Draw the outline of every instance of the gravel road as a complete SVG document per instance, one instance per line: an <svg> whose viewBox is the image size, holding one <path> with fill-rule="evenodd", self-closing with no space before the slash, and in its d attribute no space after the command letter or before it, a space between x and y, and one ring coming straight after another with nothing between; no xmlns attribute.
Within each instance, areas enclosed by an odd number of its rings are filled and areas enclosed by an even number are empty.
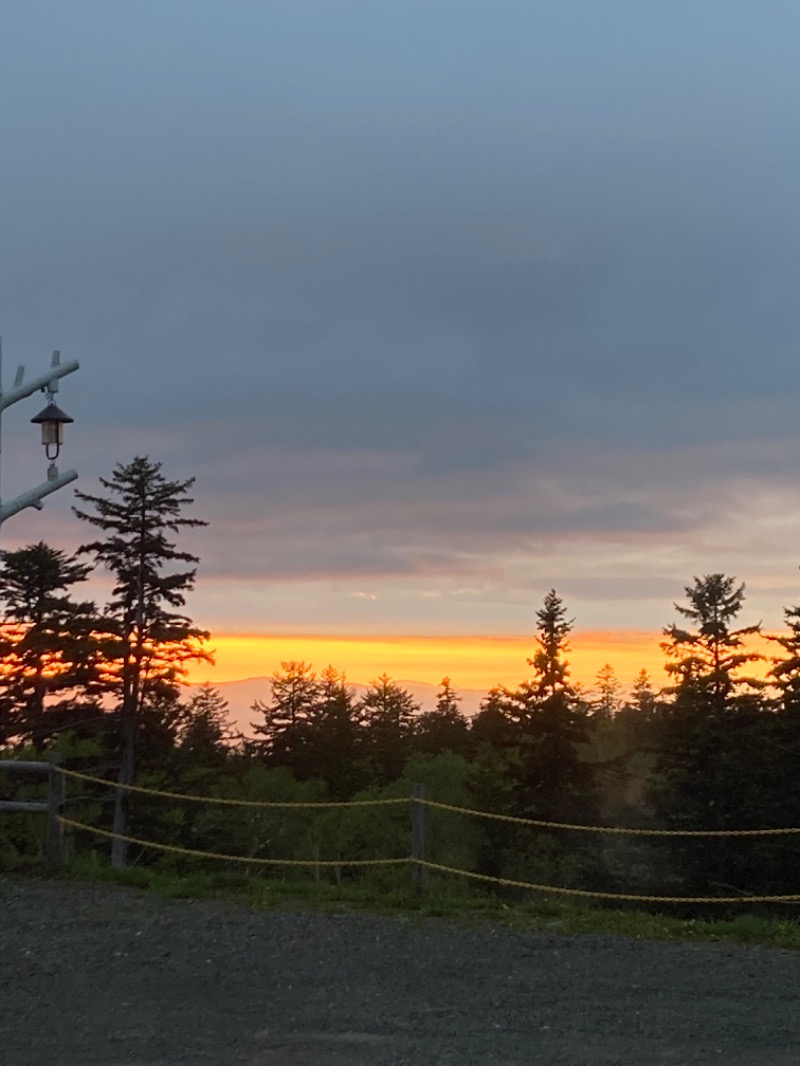
<svg viewBox="0 0 800 1066"><path fill-rule="evenodd" d="M800 1064L800 957L787 952L745 947L662 944L592 936L566 937L513 932L497 926L464 927L453 922L367 915L261 912L209 901L168 902L127 888L0 880L0 1061L6 1066L165 1066L175 1064L282 1066L616 1066Z"/></svg>

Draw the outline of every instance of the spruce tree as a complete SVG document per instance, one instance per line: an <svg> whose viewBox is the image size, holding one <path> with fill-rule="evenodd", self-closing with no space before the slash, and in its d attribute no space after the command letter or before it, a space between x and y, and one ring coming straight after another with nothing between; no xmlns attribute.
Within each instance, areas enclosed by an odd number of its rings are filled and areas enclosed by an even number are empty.
<svg viewBox="0 0 800 1066"><path fill-rule="evenodd" d="M745 584L736 585L734 578L717 573L694 579L694 585L685 588L689 606L674 605L676 611L696 626L694 630L673 624L665 628L664 634L668 639L661 645L669 659L665 669L675 680L673 686L666 690L679 698L700 699L713 716L724 716L732 697L744 686L753 690L761 687L759 682L752 678L739 676L739 672L744 665L761 660L762 656L745 648L747 638L762 631L759 624L731 630L731 622L740 614L744 601Z"/></svg>
<svg viewBox="0 0 800 1066"><path fill-rule="evenodd" d="M565 606L555 591L551 589L545 596L543 607L536 613L537 621L537 649L533 657L527 660L529 665L533 667L535 676L534 689L537 696L542 699L549 699L563 693L571 695L574 690L569 681L569 664L566 657L569 650L569 636L574 626L574 620L568 620Z"/></svg>
<svg viewBox="0 0 800 1066"><path fill-rule="evenodd" d="M506 793L505 806L513 815L547 821L590 824L598 819L593 766L583 755L589 738L589 718L585 700L570 679L569 636L574 626L559 595L550 589L536 615L536 648L528 661L533 673L513 691L500 687L493 690L473 724L473 738L477 743L473 788L479 805L489 809ZM572 841L568 852L561 838L538 829L507 826L493 828L480 859L483 872L526 880L564 879L572 882L590 877L591 847L586 841ZM501 745L500 751L486 744L491 738Z"/></svg>
<svg viewBox="0 0 800 1066"><path fill-rule="evenodd" d="M785 632L768 637L783 651L781 655L772 657L769 678L776 692L771 706L777 713L762 715L761 739L767 750L769 762L769 776L759 798L763 824L774 826L800 826L800 775L796 772L800 753L800 607L792 606L784 610ZM768 883L770 892L780 893L795 891L789 886L800 882L800 856L795 857L794 850L781 847L762 855L762 869L774 871Z"/></svg>
<svg viewBox="0 0 800 1066"><path fill-rule="evenodd" d="M757 798L764 769L753 756L753 732L757 733L763 683L743 672L744 668L762 657L747 649L747 638L760 632L760 625L732 628L744 605L744 586L725 574L717 573L698 578L685 589L688 605L674 605L691 627L673 624L665 628L662 647L668 658L665 669L674 681L665 691L672 699L660 708L657 720L658 755L652 797L659 822L668 828L722 830L746 827L753 816L758 822ZM716 891L737 882L737 861L726 838L712 838L698 846L691 842L676 846L676 853L682 856L688 877L696 891ZM744 845L736 847L737 856L745 855Z"/></svg>
<svg viewBox="0 0 800 1066"><path fill-rule="evenodd" d="M558 821L591 822L596 815L592 766L582 758L580 749L588 740L588 716L585 703L569 679L569 637L574 623L568 619L563 600L551 589L537 615L537 650L528 662L533 668L533 677L522 684L512 695L507 712L517 724L520 740L521 776L519 784L519 813L536 818Z"/></svg>
<svg viewBox="0 0 800 1066"><path fill-rule="evenodd" d="M379 783L386 784L400 776L409 750L409 742L413 729L415 716L419 710L419 706L408 691L384 673L371 682L360 703L359 709L365 728L365 743L378 775Z"/></svg>
<svg viewBox="0 0 800 1066"><path fill-rule="evenodd" d="M512 748L519 743L519 731L511 718L510 708L513 698L513 693L503 685L497 685L492 687L480 704L479 710L470 723L470 731L473 744L479 747L486 746L499 750Z"/></svg>
<svg viewBox="0 0 800 1066"><path fill-rule="evenodd" d="M643 667L635 677L632 683L629 696L617 711L612 721L612 734L618 751L623 752L628 762L635 762L637 767L635 776L641 780L643 766L655 742L654 737L658 724L657 720L659 701L648 671Z"/></svg>
<svg viewBox="0 0 800 1066"><path fill-rule="evenodd" d="M191 765L218 766L225 762L232 743L239 737L231 722L229 703L211 683L203 683L184 707L178 727L178 740L181 753L188 758Z"/></svg>
<svg viewBox="0 0 800 1066"><path fill-rule="evenodd" d="M346 800L367 783L363 753L361 717L353 689L347 683L345 675L329 665L321 672L318 682L318 693L314 715L309 731L308 775L325 781L332 800Z"/></svg>
<svg viewBox="0 0 800 1066"><path fill-rule="evenodd" d="M657 706L657 695L652 685L652 681L649 672L643 667L634 679L632 686L630 704L639 714L645 720L651 717L655 713Z"/></svg>
<svg viewBox="0 0 800 1066"><path fill-rule="evenodd" d="M619 706L620 686L614 669L611 664L605 663L596 675L597 697L593 704L594 718L601 720L609 720L614 716Z"/></svg>
<svg viewBox="0 0 800 1066"><path fill-rule="evenodd" d="M281 668L270 676L271 696L267 702L256 700L251 709L264 719L252 725L255 734L263 739L261 749L272 764L287 766L298 778L307 776L308 751L313 723L317 716L320 687L311 664L293 660L281 662Z"/></svg>
<svg viewBox="0 0 800 1066"><path fill-rule="evenodd" d="M414 746L417 751L428 754L436 754L447 751L465 755L470 745L469 722L459 709L460 698L453 688L449 677L444 677L441 682L437 697L435 709L421 714L415 719L414 738Z"/></svg>
<svg viewBox="0 0 800 1066"><path fill-rule="evenodd" d="M505 686L497 685L492 687L481 702L479 710L470 723L470 739L473 753L470 787L477 809L514 814L519 804L519 783L521 775L520 746L520 730L509 710L514 696ZM509 861L520 835L516 827L508 823L488 823L484 831L479 860L479 872L492 876L501 876L508 871Z"/></svg>
<svg viewBox="0 0 800 1066"><path fill-rule="evenodd" d="M0 666L0 704L7 713L0 727L0 744L15 736L42 746L52 730L99 715L99 699L105 688L103 680L103 646L98 632L101 626L94 602L73 600L72 587L85 582L92 568L72 556L40 542L17 550L0 552Z"/></svg>
<svg viewBox="0 0 800 1066"><path fill-rule="evenodd" d="M75 493L84 508L72 508L77 517L98 529L102 536L80 548L114 576L113 594L105 609L105 627L110 635L108 651L120 713L121 743L120 785L132 785L135 773L137 727L149 701L157 704L177 698L178 687L190 660L210 659L202 644L209 637L182 612L186 595L194 586L198 557L177 547L174 538L185 530L207 525L200 519L185 517L185 510L195 502L188 493L195 480L167 480L161 472L162 464L137 456L128 465L117 464L110 479L99 478L104 494ZM128 791L121 787L115 791L114 832L125 835L128 823ZM125 866L127 848L124 841L114 838L111 858L115 866Z"/></svg>
<svg viewBox="0 0 800 1066"><path fill-rule="evenodd" d="M795 606L784 609L784 621L788 632L784 634L770 635L769 639L778 644L783 650L783 655L771 658L772 666L770 676L778 691L781 708L786 712L800 714L800 607Z"/></svg>

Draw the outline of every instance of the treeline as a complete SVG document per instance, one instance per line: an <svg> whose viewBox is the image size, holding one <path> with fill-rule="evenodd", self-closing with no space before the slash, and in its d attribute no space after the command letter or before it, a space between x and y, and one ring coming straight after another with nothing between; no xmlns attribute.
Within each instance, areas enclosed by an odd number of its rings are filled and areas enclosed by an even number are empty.
<svg viewBox="0 0 800 1066"><path fill-rule="evenodd" d="M71 555L43 543L0 553L0 743L15 756L59 750L72 767L169 791L258 800L344 800L407 795L416 780L428 785L432 798L459 806L559 824L715 831L800 827L800 608L787 608L783 635L772 637L776 654L751 675L759 656L749 647L760 626L743 626L744 586L722 573L695 578L677 609L681 621L663 629L669 686L658 692L642 670L624 700L611 665L599 672L595 694L586 694L569 677L569 640L574 624L561 598L551 590L537 613L527 676L516 688L494 687L471 719L460 711L458 693L444 677L434 709L423 713L410 694L384 673L360 697L332 665L318 674L304 661L283 662L263 700L253 703L251 736L240 736L217 689L205 685L188 700L182 684L190 660L209 657L205 635L183 611L199 559L178 546L181 531L204 523L186 515L192 481L168 482L158 464L141 457L116 469L97 495L78 494L77 519L95 528L97 537ZM774 895L800 892L800 844L796 835L694 838L627 837L497 822L432 811L431 840L434 860L495 877L645 895ZM354 809L317 814L211 809L138 796L129 809L123 789L109 796L86 785L81 818L92 824L135 836L202 850L321 860L407 854L407 817L394 808ZM34 824L23 816L0 823L0 857L12 858L29 848ZM113 578L112 596L102 606L77 595L95 566ZM99 852L107 845L85 838L75 846ZM117 865L128 859L124 842L114 842ZM11 779L0 786L10 796Z"/></svg>

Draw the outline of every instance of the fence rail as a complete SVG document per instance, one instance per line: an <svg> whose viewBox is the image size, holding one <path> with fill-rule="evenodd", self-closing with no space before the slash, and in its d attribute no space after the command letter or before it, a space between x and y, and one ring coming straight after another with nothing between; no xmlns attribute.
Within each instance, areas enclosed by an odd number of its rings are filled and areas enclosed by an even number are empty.
<svg viewBox="0 0 800 1066"><path fill-rule="evenodd" d="M47 774L47 800L42 802L7 800L0 801L0 813L43 813L47 815L46 830L43 848L47 863L55 867L64 865L66 858L64 834L61 814L66 803L66 780L60 766L61 756L55 753L48 762L16 760L0 760L0 773Z"/></svg>

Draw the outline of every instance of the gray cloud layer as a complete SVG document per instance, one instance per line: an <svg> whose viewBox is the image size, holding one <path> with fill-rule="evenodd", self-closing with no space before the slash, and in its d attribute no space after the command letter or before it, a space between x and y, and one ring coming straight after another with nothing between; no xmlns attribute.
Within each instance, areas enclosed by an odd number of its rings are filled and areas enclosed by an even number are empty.
<svg viewBox="0 0 800 1066"><path fill-rule="evenodd" d="M633 2L494 5L294 2L115 6L85 2L65 7L50 1L18 9L9 21L5 67L16 98L3 117L4 197L0 267L7 359L35 362L56 344L83 361L82 373L63 387L64 404L76 417L73 454L87 480L141 450L198 477L199 501L215 524L204 543L209 575L291 579L478 577L497 586L520 579L508 559L552 554L559 540L622 545L616 567L630 567L629 544L655 550L651 575L630 575L629 598L646 598L666 580L662 567L691 564L690 548L673 560L669 545L694 543L742 510L742 482L780 488L790 517L798 449L800 225L795 207L800 148L791 131L799 78L794 50L800 15L793 4L777 3L767 21L754 3L674 4L658 11ZM38 527L26 516L19 535Z"/></svg>

